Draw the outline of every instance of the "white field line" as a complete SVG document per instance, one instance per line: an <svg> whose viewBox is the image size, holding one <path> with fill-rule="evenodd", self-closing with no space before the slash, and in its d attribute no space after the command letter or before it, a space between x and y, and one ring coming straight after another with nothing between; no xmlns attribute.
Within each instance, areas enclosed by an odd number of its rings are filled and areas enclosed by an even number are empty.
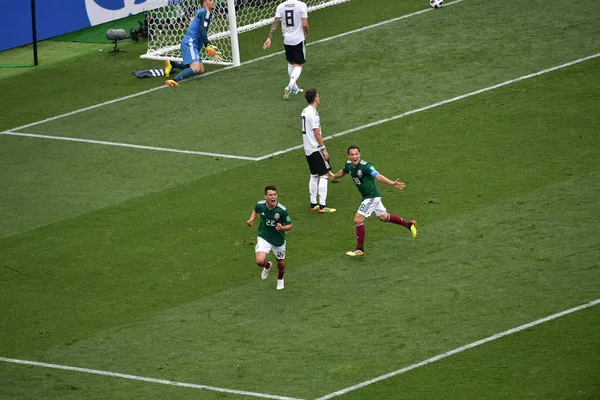
<svg viewBox="0 0 600 400"><path fill-rule="evenodd" d="M433 357L420 362L380 376L370 380L340 390L315 399L316 400L324 400L333 398L364 387L383 380L396 376L415 369L440 360L453 355L478 346L541 324L578 311L600 304L600 299L596 299L588 303L557 313L534 321L506 331L502 332L457 348L442 354Z"/></svg>
<svg viewBox="0 0 600 400"><path fill-rule="evenodd" d="M189 154L252 161L259 161L296 150L300 149L304 146L299 145L258 157L252 157L215 153L148 146L115 142L104 141L76 138L14 132L14 130L18 130L91 109L120 100L113 100L113 101L75 111L71 113L58 116L7 131L0 132L0 134L58 140L70 141L115 146L141 149ZM600 52L592 55L546 69L497 84L491 86L412 110L387 118L383 119L324 137L324 140L328 140L348 134L373 127L411 115L489 91L564 68L596 58L600 57ZM143 92L141 93L145 93L162 88L162 87ZM139 95L137 94L127 97L127 98Z"/></svg>
<svg viewBox="0 0 600 400"><path fill-rule="evenodd" d="M324 137L323 140L328 140L348 134L396 120L413 114L424 111L473 96L521 81L535 77L564 68L596 58L600 57L600 53L595 54L556 66L523 76L465 94L435 103L416 109L411 110L388 118L383 119ZM299 149L304 146L299 145L256 158L256 161L258 161Z"/></svg>
<svg viewBox="0 0 600 400"><path fill-rule="evenodd" d="M470 349L501 338L533 327L581 310L600 304L600 298L576 307L569 309L502 332L457 348L403 368L317 398L316 400L327 400L401 374L435 362ZM86 373L160 384L221 392L269 399L288 400L302 400L296 398L253 392L228 389L218 387L152 378L106 371L47 363L10 358L0 357L0 361L10 363L28 365Z"/></svg>
<svg viewBox="0 0 600 400"><path fill-rule="evenodd" d="M162 151L258 161L277 155L302 148L301 145L256 158L222 154L184 150L103 141L13 132L62 118L147 94L167 87L161 86L155 88L70 112L1 132L1 134L80 142ZM600 303L600 298L588 303L529 323L494 335L447 352L401 369L335 392L321 397L315 400L323 400L330 399L431 363L461 352L500 338L583 309L591 307ZM207 390L270 399L293 400L302 400L296 398L245 391L221 388L212 386L187 383L98 370L1 357L0 361L19 364L29 365L87 373L182 387ZM514 83L599 57L600 53L593 55L511 80L420 108L331 135L323 139L327 140L392 121L410 115ZM434 10L425 9L420 11L316 41L307 44L307 46L324 42L384 25ZM285 53L281 51L241 63L241 65L246 65ZM233 68L235 68L231 66L203 74L205 76ZM457 0L446 4L448 6L463 1Z"/></svg>
<svg viewBox="0 0 600 400"><path fill-rule="evenodd" d="M0 361L11 363L36 366L41 367L65 370L99 375L153 383L182 387L220 392L241 395L270 399L283 400L302 400L296 398L253 392L229 389L211 386L187 383L175 381L166 380L113 372L54 364L25 360L0 357Z"/></svg>
<svg viewBox="0 0 600 400"><path fill-rule="evenodd" d="M213 156L215 154L209 153L170 149L148 146L141 146L130 144L89 140L66 137L60 137L48 135L37 135L21 133L16 132L27 128L84 112L147 94L168 87L163 85L162 86L150 89L137 93L62 114L42 120L0 132L0 134L35 137L46 139L61 140L108 145L162 151L167 151L183 153ZM333 36L312 42L306 44L309 46L367 30L434 10L433 8L428 8L423 10L405 15ZM240 63L241 66L264 60L285 53L280 51ZM234 158L254 161L258 161L268 157L268 156L257 158L218 154L216 156L228 158ZM234 68L233 66L230 66L203 74L202 77L211 75L220 72ZM447 6L461 2L463 0L457 0L445 4ZM202 76L196 76L190 79L196 79Z"/></svg>
<svg viewBox="0 0 600 400"><path fill-rule="evenodd" d="M17 136L41 138L45 139L69 141L97 144L122 147L148 150L179 153L216 157L245 160L252 161L256 161L256 158L250 157L232 155L216 153L203 152L197 151L158 147L132 144L115 142L94 140L77 138L56 136L36 134L23 133L8 131L6 131L1 134Z"/></svg>
<svg viewBox="0 0 600 400"><path fill-rule="evenodd" d="M357 33L391 23L396 22L400 20L419 15L428 12L436 10L430 7L425 9L381 22L375 24L360 28L340 34L336 35L309 43L307 46L314 44L320 43L335 39L352 34ZM457 0L443 4L445 7L459 3L464 0Z"/></svg>

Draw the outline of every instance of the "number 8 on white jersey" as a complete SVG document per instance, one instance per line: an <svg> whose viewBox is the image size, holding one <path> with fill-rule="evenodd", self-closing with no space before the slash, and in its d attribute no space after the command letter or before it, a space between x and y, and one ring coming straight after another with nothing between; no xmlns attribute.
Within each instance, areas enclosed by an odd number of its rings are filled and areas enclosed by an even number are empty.
<svg viewBox="0 0 600 400"><path fill-rule="evenodd" d="M294 46L304 41L304 32L302 24L302 18L308 18L308 8L304 2L297 0L288 0L277 6L275 17L281 19L284 44Z"/></svg>

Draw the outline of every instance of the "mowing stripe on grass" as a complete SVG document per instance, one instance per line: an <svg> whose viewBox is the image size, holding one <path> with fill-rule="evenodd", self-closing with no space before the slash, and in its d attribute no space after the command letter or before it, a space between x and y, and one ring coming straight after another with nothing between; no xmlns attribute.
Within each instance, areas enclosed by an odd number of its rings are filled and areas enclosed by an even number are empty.
<svg viewBox="0 0 600 400"><path fill-rule="evenodd" d="M372 384L404 373L435 362L464 351L501 338L530 328L572 313L600 304L600 298L569 309L502 332L457 348L403 368L380 376L320 397L314 400L327 400L367 386ZM36 366L57 369L100 375L167 385L214 391L226 393L270 399L289 400L302 400L297 398L223 388L211 386L174 381L92 369L18 359L0 357L0 361L11 363Z"/></svg>
<svg viewBox="0 0 600 400"><path fill-rule="evenodd" d="M348 134L376 126L414 114L434 108L515 83L532 78L577 64L596 58L600 57L600 52L592 55L539 71L471 92L415 109L393 116L324 137L323 140L328 140ZM274 156L281 155L296 150L300 149L304 146L299 145L258 157L252 157L187 150L157 147L124 143L47 135L23 133L11 130L0 132L0 134L58 140L70 141L115 146L157 151L162 151L197 155L254 161L260 161ZM18 130L88 110L119 101L121 99L117 99L109 102L79 110L20 127L14 130ZM147 93L156 89L152 89L141 93ZM124 99L139 95L139 94L129 96Z"/></svg>
<svg viewBox="0 0 600 400"><path fill-rule="evenodd" d="M433 7L422 10L391 19L374 24L336 35L309 43L307 46L314 44L320 43L335 39L374 28L398 21L404 19L422 14L426 12L434 11ZM464 0L457 0L443 4L445 7L459 3Z"/></svg>
<svg viewBox="0 0 600 400"><path fill-rule="evenodd" d="M0 357L0 361L11 363L36 366L57 369L93 374L147 382L182 387L220 392L239 395L243 395L267 399L286 400L303 400L296 398L253 392L229 389L211 386L187 383L168 380L145 377L106 371L68 366L24 360Z"/></svg>
<svg viewBox="0 0 600 400"><path fill-rule="evenodd" d="M596 58L600 57L600 52L592 55L569 62L510 80L491 86L445 100L412 110L397 115L360 126L324 137L323 140L329 140L341 136L376 126L405 117L414 114L457 101L505 86L548 73ZM304 145L299 145L256 158L256 161L258 161L299 149Z"/></svg>
<svg viewBox="0 0 600 400"><path fill-rule="evenodd" d="M157 90L169 88L163 84L162 86L150 89L137 93L116 99L108 101L59 115L18 127L0 133L0 134L15 134L15 132L34 126L94 109L147 94ZM432 7L423 10L398 17L357 29L323 39L308 43L307 46L329 41L335 39L381 26L386 24L395 22L427 12L432 11ZM284 54L284 50L243 62L239 65L241 66L250 64L279 55ZM202 74L203 76L207 76L237 67L231 66ZM461 2L462 0L456 0L445 5L447 6ZM196 76L190 79L200 78L202 76ZM47 138L56 138L49 135Z"/></svg>
<svg viewBox="0 0 600 400"><path fill-rule="evenodd" d="M324 140L328 140L348 134L376 126L414 114L434 108L515 83L532 78L577 64L596 58L600 57L600 53L595 54L556 66L510 80L465 94L461 95L393 116L324 137ZM302 145L295 146L279 151L258 157L252 157L206 152L148 146L124 143L65 137L46 135L15 132L12 130L1 132L0 134L48 139L80 142L132 148L157 151L162 151L197 155L237 159L251 161L259 161L296 150L301 149ZM17 130L46 122L66 116L112 103L121 100L113 100L113 101L79 110L17 128L14 130ZM147 93L155 89L151 89L142 93ZM125 97L128 98L133 97L137 95Z"/></svg>
<svg viewBox="0 0 600 400"><path fill-rule="evenodd" d="M548 316L520 326L471 343L447 352L395 371L358 384L353 386L348 387L321 397L315 400L324 400L333 398L378 382L401 374L440 360L450 356L478 346L521 331L575 312L600 304L600 299L596 299L588 303Z"/></svg>

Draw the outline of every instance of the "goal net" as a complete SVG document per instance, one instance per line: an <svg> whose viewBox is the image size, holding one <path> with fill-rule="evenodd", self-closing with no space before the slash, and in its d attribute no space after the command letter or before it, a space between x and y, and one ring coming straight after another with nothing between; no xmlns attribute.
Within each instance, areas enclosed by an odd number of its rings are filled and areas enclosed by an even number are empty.
<svg viewBox="0 0 600 400"><path fill-rule="evenodd" d="M224 65L240 65L237 35L272 23L276 8L283 0L215 0L215 8L212 14L209 32L209 41L219 49L222 61L218 63ZM182 62L180 43L185 35L192 19L200 8L200 0L149 0L146 15L148 30L148 44L147 53L140 58L160 60L168 59ZM325 7L342 3L350 0L304 0L310 12ZM206 50L202 49L203 62L216 64L207 57Z"/></svg>

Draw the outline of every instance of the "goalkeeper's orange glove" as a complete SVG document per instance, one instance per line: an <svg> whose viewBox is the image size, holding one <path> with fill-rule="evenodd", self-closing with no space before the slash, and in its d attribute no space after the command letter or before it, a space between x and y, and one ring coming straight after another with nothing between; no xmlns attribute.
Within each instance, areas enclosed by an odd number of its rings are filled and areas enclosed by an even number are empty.
<svg viewBox="0 0 600 400"><path fill-rule="evenodd" d="M212 45L208 45L206 48L206 49L208 56L212 57L216 57L217 55L217 49L216 47Z"/></svg>

